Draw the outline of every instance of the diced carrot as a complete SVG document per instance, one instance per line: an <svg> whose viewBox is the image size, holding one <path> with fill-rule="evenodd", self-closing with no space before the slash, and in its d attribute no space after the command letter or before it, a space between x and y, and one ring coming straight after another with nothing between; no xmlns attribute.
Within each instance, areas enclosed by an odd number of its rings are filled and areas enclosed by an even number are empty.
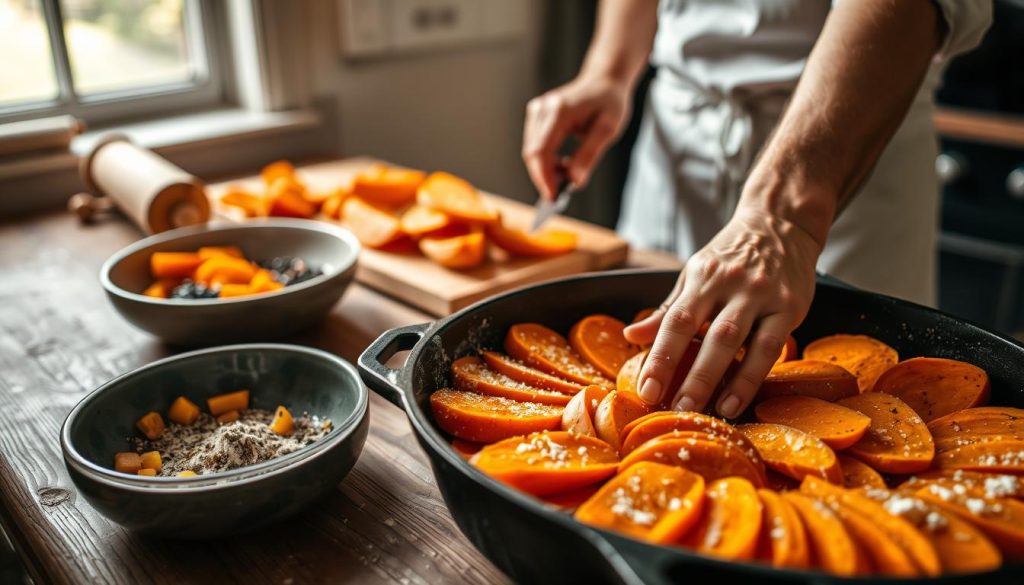
<svg viewBox="0 0 1024 585"><path fill-rule="evenodd" d="M759 403L755 408L755 414L758 422L782 424L801 430L820 439L827 445L836 450L841 450L849 447L859 441L867 431L871 423L870 418L854 410L816 398L806 396L792 395L773 398Z"/></svg>
<svg viewBox="0 0 1024 585"><path fill-rule="evenodd" d="M752 443L763 460L765 465L785 475L798 480L808 476L819 477L838 484L842 482L842 472L833 450L818 438L797 429L780 424L752 423L735 427Z"/></svg>
<svg viewBox="0 0 1024 585"><path fill-rule="evenodd" d="M218 424L222 425L239 420L242 414L237 410L231 410L216 416L216 420Z"/></svg>
<svg viewBox="0 0 1024 585"><path fill-rule="evenodd" d="M832 402L840 399L859 394L857 378L840 366L826 362L805 359L777 363L769 373L758 392L757 399L763 400L785 395L800 395L813 397Z"/></svg>
<svg viewBox="0 0 1024 585"><path fill-rule="evenodd" d="M142 463L140 455L134 452L120 452L115 454L114 465L115 470L119 472L133 474L137 473L142 467Z"/></svg>
<svg viewBox="0 0 1024 585"><path fill-rule="evenodd" d="M406 234L401 230L399 219L387 209L373 205L358 197L353 196L346 199L342 207L346 225L350 228L362 244L374 248L379 248L403 238Z"/></svg>
<svg viewBox="0 0 1024 585"><path fill-rule="evenodd" d="M864 335L854 335L838 334L816 340L805 347L803 353L804 359L812 359L824 361L839 365L857 377L859 390L861 393L870 391L878 377L885 371L897 363L899 358L896 350L877 339Z"/></svg>
<svg viewBox="0 0 1024 585"><path fill-rule="evenodd" d="M491 223L497 221L499 216L497 211L484 199L472 185L463 179L444 172L433 172L419 187L416 194L416 203L443 212L456 219L469 222Z"/></svg>
<svg viewBox="0 0 1024 585"><path fill-rule="evenodd" d="M488 223L487 231L489 236L497 246L515 256L534 257L543 257L563 254L571 252L577 248L577 234L568 230L545 229L539 230L535 233L528 233L522 230L508 227L499 222Z"/></svg>
<svg viewBox="0 0 1024 585"><path fill-rule="evenodd" d="M864 487L871 488L886 488L886 483L880 474L871 467L856 459L842 454L837 454L837 458L839 462L843 475L843 487L852 488Z"/></svg>
<svg viewBox="0 0 1024 585"><path fill-rule="evenodd" d="M219 293L219 297L224 298L229 298L247 296L259 293L253 289L249 284L225 283L220 285Z"/></svg>
<svg viewBox="0 0 1024 585"><path fill-rule="evenodd" d="M217 256L224 256L244 259L244 253L238 246L205 246L199 248L197 251L198 256L204 260Z"/></svg>
<svg viewBox="0 0 1024 585"><path fill-rule="evenodd" d="M639 353L640 349L626 340L623 333L626 324L610 316L597 314L583 318L571 328L568 339L570 346L582 357L609 379L615 379L627 360Z"/></svg>
<svg viewBox="0 0 1024 585"><path fill-rule="evenodd" d="M453 235L438 232L422 237L418 243L419 249L427 258L444 267L453 269L464 270L476 267L483 263L486 257L486 240L483 232L478 229L469 229L464 232Z"/></svg>
<svg viewBox="0 0 1024 585"><path fill-rule="evenodd" d="M137 428L150 440L154 440L160 437L165 428L165 424L160 414L154 411L151 411L141 417L136 423Z"/></svg>
<svg viewBox="0 0 1024 585"><path fill-rule="evenodd" d="M505 398L448 389L439 389L431 395L430 402L434 419L443 430L456 437L472 441L488 443L544 430L555 430L560 429L563 407L527 402L520 402Z"/></svg>
<svg viewBox="0 0 1024 585"><path fill-rule="evenodd" d="M472 356L467 356L452 362L451 371L453 384L456 389L471 392L503 397L522 402L531 402L563 406L569 403L571 396L564 393L532 387L524 383L516 381L505 375L490 369L479 358Z"/></svg>
<svg viewBox="0 0 1024 585"><path fill-rule="evenodd" d="M851 408L871 418L871 425L862 439L848 449L847 453L869 465L879 471L889 473L913 473L926 469L931 465L935 451L933 440L923 420L908 406L897 398L887 394L870 392L840 400L838 404Z"/></svg>
<svg viewBox="0 0 1024 585"><path fill-rule="evenodd" d="M598 437L595 425L595 417L598 406L609 392L606 388L596 385L588 385L569 400L563 412L561 429L576 434Z"/></svg>
<svg viewBox="0 0 1024 585"><path fill-rule="evenodd" d="M697 432L706 434L713 440L723 440L743 450L751 450L753 446L745 436L729 423L715 417L695 412L659 411L638 419L623 429L623 441L621 452L624 456L654 438L678 431L683 432ZM751 455L756 465L763 468L760 458L755 449Z"/></svg>
<svg viewBox="0 0 1024 585"><path fill-rule="evenodd" d="M916 492L916 496L930 502L972 524L979 529L996 544L1005 556L1012 560L1024 560L1024 504L1010 498L991 498L976 490L966 490L962 493L939 485L929 485Z"/></svg>
<svg viewBox="0 0 1024 585"><path fill-rule="evenodd" d="M874 384L873 391L892 394L905 402L927 422L951 413L983 405L988 401L990 390L990 380L985 371L969 363L949 359L918 357L901 362L885 371Z"/></svg>
<svg viewBox="0 0 1024 585"><path fill-rule="evenodd" d="M410 203L416 198L417 189L421 186L426 177L424 172L416 170L375 165L356 177L352 186L352 190L355 195L372 202L389 205L402 205Z"/></svg>
<svg viewBox="0 0 1024 585"><path fill-rule="evenodd" d="M800 518L792 504L770 489L757 489L763 508L762 527L759 538L756 557L778 568L805 568L809 566L810 560L806 533Z"/></svg>
<svg viewBox="0 0 1024 585"><path fill-rule="evenodd" d="M269 186L280 178L291 178L295 176L295 168L291 162L284 160L279 160L267 165L261 170L260 175L265 185Z"/></svg>
<svg viewBox="0 0 1024 585"><path fill-rule="evenodd" d="M600 482L614 475L617 468L618 458L614 450L602 441L591 437L576 435L561 431L535 433L526 437L514 437L486 446L469 461L489 476L532 495L541 496L567 492Z"/></svg>
<svg viewBox="0 0 1024 585"><path fill-rule="evenodd" d="M573 350L565 338L551 329L535 323L523 323L510 326L505 339L505 349L508 354L529 366L580 384L597 384L612 386L611 381L606 378L595 368L581 359Z"/></svg>
<svg viewBox="0 0 1024 585"><path fill-rule="evenodd" d="M485 351L481 353L483 359L490 368L520 382L539 388L557 391L572 395L576 394L585 387L585 384L578 384L530 367L515 359L505 355L494 352Z"/></svg>
<svg viewBox="0 0 1024 585"><path fill-rule="evenodd" d="M244 259L225 256L215 256L204 261L195 269L194 278L197 282L209 284L216 281L222 284L248 284L256 273L256 267L249 261Z"/></svg>
<svg viewBox="0 0 1024 585"><path fill-rule="evenodd" d="M269 199L235 188L224 194L220 199L220 203L241 209L247 218L256 217L266 217L269 213Z"/></svg>
<svg viewBox="0 0 1024 585"><path fill-rule="evenodd" d="M611 391L600 402L594 416L594 424L597 436L617 450L621 448L622 442L622 431L624 427L634 420L649 413L651 408L634 394Z"/></svg>
<svg viewBox="0 0 1024 585"><path fill-rule="evenodd" d="M451 440L451 445L454 451L467 461L475 454L481 450L486 444L455 438Z"/></svg>
<svg viewBox="0 0 1024 585"><path fill-rule="evenodd" d="M983 471L1024 475L1024 441L1014 440L1005 440L975 443L938 452L934 461L935 467L942 469L961 469L973 471Z"/></svg>
<svg viewBox="0 0 1024 585"><path fill-rule="evenodd" d="M451 217L442 212L429 207L418 205L414 205L402 213L400 220L401 229L407 234L413 237L420 237L430 233L450 226L452 223Z"/></svg>
<svg viewBox="0 0 1024 585"><path fill-rule="evenodd" d="M279 405L276 410L273 418L270 424L270 430L276 434L283 436L290 436L294 431L294 419L288 410L283 406Z"/></svg>
<svg viewBox="0 0 1024 585"><path fill-rule="evenodd" d="M174 279L160 279L156 281L143 291L142 295L155 298L169 298L172 290L180 284L181 279Z"/></svg>
<svg viewBox="0 0 1024 585"><path fill-rule="evenodd" d="M240 390L233 392L220 394L207 399L207 403L211 415L217 416L226 412L234 410L245 410L249 408L249 404L250 394L249 390Z"/></svg>
<svg viewBox="0 0 1024 585"><path fill-rule="evenodd" d="M979 407L959 411L934 420L927 424L936 444L936 448L942 451L975 443L994 441L1015 440L1024 440L1024 409L1008 407Z"/></svg>
<svg viewBox="0 0 1024 585"><path fill-rule="evenodd" d="M200 411L199 407L184 396L179 396L171 405L168 412L168 419L178 424L185 425L191 425L200 417Z"/></svg>
<svg viewBox="0 0 1024 585"><path fill-rule="evenodd" d="M831 509L804 494L797 492L785 492L780 496L792 505L797 512L806 530L812 557L819 568L831 574L841 576L852 576L858 573L858 551L857 547L839 518Z"/></svg>
<svg viewBox="0 0 1024 585"><path fill-rule="evenodd" d="M681 468L650 462L640 462L617 475L603 486L597 493L578 508L575 514L576 519L585 524L618 532L640 539L659 544L673 543L685 534L700 518L703 506L705 483L701 476Z"/></svg>
<svg viewBox="0 0 1024 585"><path fill-rule="evenodd" d="M159 452L154 450L142 453L140 456L141 465L143 469L152 469L158 472L162 469L162 460Z"/></svg>
<svg viewBox="0 0 1024 585"><path fill-rule="evenodd" d="M702 553L730 560L746 560L754 558L759 536L762 529L763 506L754 485L741 477L728 477L709 482L706 491L707 501L699 522L682 540L681 544Z"/></svg>
<svg viewBox="0 0 1024 585"><path fill-rule="evenodd" d="M623 458L620 469L623 470L640 461L650 461L683 467L702 475L707 481L732 476L743 477L759 488L765 486L765 478L763 473L744 451L728 442L716 440L709 441L693 437L677 438L672 435L666 435L642 445Z"/></svg>
<svg viewBox="0 0 1024 585"><path fill-rule="evenodd" d="M183 252L154 252L150 258L150 265L152 277L159 279L179 279L191 277L193 272L204 262L197 253Z"/></svg>

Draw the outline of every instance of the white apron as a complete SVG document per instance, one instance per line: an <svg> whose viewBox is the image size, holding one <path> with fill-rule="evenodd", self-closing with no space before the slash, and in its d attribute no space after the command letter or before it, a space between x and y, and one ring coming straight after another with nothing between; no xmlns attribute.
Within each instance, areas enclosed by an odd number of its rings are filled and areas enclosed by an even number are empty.
<svg viewBox="0 0 1024 585"><path fill-rule="evenodd" d="M671 251L684 260L705 245L730 219L751 164L776 122L800 75L832 4L831 0L661 0L651 61L658 71L650 89L626 185L619 232L635 245ZM817 268L859 287L933 306L935 302L939 189L934 170L937 142L932 122L933 94L941 74L938 61L928 76L905 119L862 188L835 222ZM991 20L990 0L943 0L938 3L948 31L940 55L947 57L976 46Z"/></svg>

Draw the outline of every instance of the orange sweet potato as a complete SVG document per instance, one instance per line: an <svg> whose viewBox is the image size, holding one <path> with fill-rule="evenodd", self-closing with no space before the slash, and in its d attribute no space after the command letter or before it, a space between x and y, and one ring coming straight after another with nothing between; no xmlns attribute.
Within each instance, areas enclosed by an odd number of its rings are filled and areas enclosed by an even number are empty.
<svg viewBox="0 0 1024 585"><path fill-rule="evenodd" d="M168 411L168 419L180 425L190 425L197 421L201 413L198 406L184 396L178 396L172 403Z"/></svg>
<svg viewBox="0 0 1024 585"><path fill-rule="evenodd" d="M206 260L196 268L193 277L197 282L209 284L248 284L256 274L257 270L255 266L246 259L226 256L215 256Z"/></svg>
<svg viewBox="0 0 1024 585"><path fill-rule="evenodd" d="M623 334L624 323L610 316L597 314L583 318L571 328L568 339L571 347L582 357L609 379L615 379L627 360L639 353L640 349L626 340Z"/></svg>
<svg viewBox="0 0 1024 585"><path fill-rule="evenodd" d="M842 454L837 454L837 458L839 462L843 475L843 487L850 488L866 487L869 488L886 488L886 483L880 474L871 467L856 459Z"/></svg>
<svg viewBox="0 0 1024 585"><path fill-rule="evenodd" d="M854 335L838 334L816 340L804 347L803 358L825 361L839 365L856 376L860 393L870 391L878 377L885 371L897 363L899 358L896 350L877 339L864 335Z"/></svg>
<svg viewBox="0 0 1024 585"><path fill-rule="evenodd" d="M842 473L834 452L824 442L809 434L794 428L779 424L753 423L735 427L753 444L766 466L794 479L802 479L808 475L822 478L835 483L842 483Z"/></svg>
<svg viewBox="0 0 1024 585"><path fill-rule="evenodd" d="M452 449L464 459L468 461L474 455L482 449L485 445L481 443L455 438L451 441Z"/></svg>
<svg viewBox="0 0 1024 585"><path fill-rule="evenodd" d="M964 493L938 485L929 485L915 492L916 496L938 506L942 509L961 518L982 531L1001 551L1010 560L1024 560L1024 504L1010 498L991 498L978 491L965 489Z"/></svg>
<svg viewBox="0 0 1024 585"><path fill-rule="evenodd" d="M597 409L599 405L609 392L606 388L596 385L589 385L572 397L563 412L561 429L576 434L598 437L594 421Z"/></svg>
<svg viewBox="0 0 1024 585"><path fill-rule="evenodd" d="M715 417L694 412L660 411L645 416L635 421L623 429L623 443L620 451L624 456L652 439L675 432L698 432L707 435L710 440L721 440L745 451L750 451L749 456L759 468L763 468L758 452L752 449L752 444L745 436L729 423Z"/></svg>
<svg viewBox="0 0 1024 585"><path fill-rule="evenodd" d="M852 576L858 573L858 549L841 521L832 510L804 494L797 492L785 492L780 496L793 506L804 525L810 545L813 564L826 572L841 576Z"/></svg>
<svg viewBox="0 0 1024 585"><path fill-rule="evenodd" d="M389 167L382 165L374 165L356 177L352 185L352 190L355 195L367 201L387 205L402 205L410 203L416 198L417 190L423 183L427 175L423 171Z"/></svg>
<svg viewBox="0 0 1024 585"><path fill-rule="evenodd" d="M994 441L1015 440L1024 440L1024 409L1008 407L979 407L964 410L946 415L928 423L928 428L935 441L937 449L943 451L975 443Z"/></svg>
<svg viewBox="0 0 1024 585"><path fill-rule="evenodd" d="M150 266L152 277L159 279L175 279L190 278L194 272L204 261L197 253L183 252L154 252L150 258Z"/></svg>
<svg viewBox="0 0 1024 585"><path fill-rule="evenodd" d="M990 391L989 377L984 370L966 362L939 358L918 357L903 361L886 370L874 384L873 391L892 394L905 402L927 422L957 411L984 405L988 399Z"/></svg>
<svg viewBox="0 0 1024 585"><path fill-rule="evenodd" d="M139 418L136 424L137 428L150 440L154 440L160 437L165 428L165 424L160 414L154 411L151 411Z"/></svg>
<svg viewBox="0 0 1024 585"><path fill-rule="evenodd" d="M973 471L984 471L997 473L1024 474L1024 441L1016 440L1004 440L975 443L938 452L934 461L935 467L942 469L961 469Z"/></svg>
<svg viewBox="0 0 1024 585"><path fill-rule="evenodd" d="M614 475L617 468L618 456L610 446L597 439L561 431L536 433L526 437L514 437L486 446L469 461L485 473L496 479L532 495L544 496L572 491L604 480Z"/></svg>
<svg viewBox="0 0 1024 585"><path fill-rule="evenodd" d="M862 439L848 449L848 453L879 471L889 473L914 473L926 469L931 465L935 452L934 443L926 425L912 409L896 397L887 394L870 392L840 400L839 404L860 412L871 419L871 425Z"/></svg>
<svg viewBox="0 0 1024 585"><path fill-rule="evenodd" d="M740 477L729 477L711 481L706 490L707 500L704 511L697 525L682 539L681 544L703 553L730 560L746 560L754 558L760 533L762 529L763 506L754 485Z"/></svg>
<svg viewBox="0 0 1024 585"><path fill-rule="evenodd" d="M234 392L217 395L207 399L208 408L211 415L216 416L232 410L243 410L248 409L250 394L249 390L240 390Z"/></svg>
<svg viewBox="0 0 1024 585"><path fill-rule="evenodd" d="M443 212L456 219L469 222L491 223L497 221L499 217L497 210L484 199L472 185L463 179L444 172L434 172L426 178L416 191L416 203Z"/></svg>
<svg viewBox="0 0 1024 585"><path fill-rule="evenodd" d="M350 194L348 190L343 188L337 189L322 202L320 210L324 217L333 220L341 220L343 215L342 208L344 202Z"/></svg>
<svg viewBox="0 0 1024 585"><path fill-rule="evenodd" d="M820 497L816 498L833 510L842 522L849 535L866 557L874 572L893 577L912 577L920 574L916 566L905 550L898 545L883 529L866 516L859 513L840 502L835 498Z"/></svg>
<svg viewBox="0 0 1024 585"><path fill-rule="evenodd" d="M913 492L931 483L938 483L948 488L958 484L970 489L981 490L990 497L1013 497L1019 499L1024 499L1024 479L1014 475L955 469L932 469L916 474L901 485L901 489L906 485L913 486Z"/></svg>
<svg viewBox="0 0 1024 585"><path fill-rule="evenodd" d="M792 335L788 335L786 341L786 342L781 351L779 356L776 361L775 365L781 364L781 363L797 359L798 353L796 340Z"/></svg>
<svg viewBox="0 0 1024 585"><path fill-rule="evenodd" d="M700 518L704 501L705 482L701 476L682 468L650 462L640 462L623 471L608 482L592 497L581 505L575 513L575 518L585 524L618 532L640 539L659 544L673 543L687 532Z"/></svg>
<svg viewBox="0 0 1024 585"><path fill-rule="evenodd" d="M420 237L441 229L451 226L451 218L446 214L431 208L419 205L413 205L401 214L400 223L402 231L413 237Z"/></svg>
<svg viewBox="0 0 1024 585"><path fill-rule="evenodd" d="M623 428L631 422L649 413L651 408L634 394L611 391L600 402L594 416L594 426L598 436L617 450L621 448L623 436L622 434Z"/></svg>
<svg viewBox="0 0 1024 585"><path fill-rule="evenodd" d="M220 198L220 202L225 205L235 207L241 210L247 218L256 217L266 217L269 213L269 207L270 201L266 198L245 191L238 188L231 189Z"/></svg>
<svg viewBox="0 0 1024 585"><path fill-rule="evenodd" d="M744 451L727 442L714 440L702 440L693 436L676 438L670 434L658 439L647 442L622 459L621 470L641 461L650 461L684 467L701 475L708 481L731 476L743 477L759 488L765 485L764 473L747 455Z"/></svg>
<svg viewBox="0 0 1024 585"><path fill-rule="evenodd" d="M839 405L808 396L791 395L772 398L760 403L755 408L755 414L758 422L782 424L801 430L820 439L827 445L836 450L841 450L849 447L861 439L870 426L871 419L861 413Z"/></svg>
<svg viewBox="0 0 1024 585"><path fill-rule="evenodd" d="M787 395L798 395L814 397L831 402L859 393L856 377L840 366L826 362L805 359L777 363L769 373L758 392L757 399L762 400Z"/></svg>
<svg viewBox="0 0 1024 585"><path fill-rule="evenodd" d="M912 507L912 503L899 500L891 500L884 504L875 501L857 492L810 477L804 479L800 488L802 492L816 497L828 499L833 498L840 504L863 516L880 529L905 553L922 574L933 576L941 574L941 566L939 558L932 544L911 521L900 514ZM888 562L896 563L897 559L891 553L885 556ZM889 569L896 570L898 565L893 564Z"/></svg>
<svg viewBox="0 0 1024 585"><path fill-rule="evenodd" d="M478 357L468 356L456 360L451 366L451 370L453 385L456 389L464 391L503 397L522 402L531 402L562 406L567 405L571 399L569 395L559 392L535 388L521 382L516 381L487 367Z"/></svg>
<svg viewBox="0 0 1024 585"><path fill-rule="evenodd" d="M305 196L305 189L291 179L282 177L274 180L268 189L268 197L270 202L269 215L278 217L311 218L316 214L316 206L308 201Z"/></svg>
<svg viewBox="0 0 1024 585"><path fill-rule="evenodd" d="M204 260L217 256L226 256L236 258L245 258L244 252L238 246L204 246L198 248L197 252L198 256Z"/></svg>
<svg viewBox="0 0 1024 585"><path fill-rule="evenodd" d="M523 323L510 326L505 339L505 349L508 354L529 366L580 384L596 384L611 386L611 381L606 378L595 368L580 358L573 350L565 338L551 329L535 323Z"/></svg>
<svg viewBox="0 0 1024 585"><path fill-rule="evenodd" d="M759 539L757 558L780 568L807 568L810 560L806 533L801 520L792 504L770 489L759 489L757 493L761 500L763 507L762 527Z"/></svg>
<svg viewBox="0 0 1024 585"><path fill-rule="evenodd" d="M533 233L528 233L522 230L508 227L499 222L488 224L487 231L489 236L496 245L512 255L527 257L543 257L568 253L576 249L577 241L577 235L571 231L551 229L543 229Z"/></svg>
<svg viewBox="0 0 1024 585"><path fill-rule="evenodd" d="M280 178L291 178L295 176L295 169L292 163L286 160L279 160L267 165L261 170L260 175L265 185L270 185Z"/></svg>
<svg viewBox="0 0 1024 585"><path fill-rule="evenodd" d="M462 233L451 234L439 232L421 238L418 243L420 251L427 257L438 264L447 268L463 270L479 266L484 260L486 256L486 241L483 231L476 229L470 229Z"/></svg>
<svg viewBox="0 0 1024 585"><path fill-rule="evenodd" d="M499 353L485 351L481 354L483 359L490 368L515 380L539 388L562 392L567 394L574 395L584 388L584 385L568 381L564 379L530 367L515 359Z"/></svg>
<svg viewBox="0 0 1024 585"><path fill-rule="evenodd" d="M430 396L430 404L434 419L443 430L458 438L471 441L488 443L544 430L556 430L561 426L562 407L528 402L519 402L506 398L448 389L439 389Z"/></svg>
<svg viewBox="0 0 1024 585"><path fill-rule="evenodd" d="M156 298L169 298L173 289L179 285L181 281L180 279L162 279L155 281L141 293L145 296Z"/></svg>
<svg viewBox="0 0 1024 585"><path fill-rule="evenodd" d="M378 248L394 242L406 236L401 229L399 219L388 209L376 206L358 197L353 196L346 199L342 206L346 224L364 245L374 248Z"/></svg>
<svg viewBox="0 0 1024 585"><path fill-rule="evenodd" d="M135 474L142 468L142 461L140 455L134 452L120 452L115 454L115 460L114 467L116 471L124 473Z"/></svg>

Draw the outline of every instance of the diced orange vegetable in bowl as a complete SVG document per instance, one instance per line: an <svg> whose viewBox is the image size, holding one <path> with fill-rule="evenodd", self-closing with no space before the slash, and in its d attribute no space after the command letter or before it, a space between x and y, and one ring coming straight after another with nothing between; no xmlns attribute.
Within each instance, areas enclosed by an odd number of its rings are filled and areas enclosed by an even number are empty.
<svg viewBox="0 0 1024 585"><path fill-rule="evenodd" d="M185 470L176 473L177 478L178 477L196 477L199 475L193 471L189 470Z"/></svg>
<svg viewBox="0 0 1024 585"><path fill-rule="evenodd" d="M162 460L159 451L151 451L143 453L140 457L142 469L150 469L158 471L162 470Z"/></svg>
<svg viewBox="0 0 1024 585"><path fill-rule="evenodd" d="M180 280L178 279L159 279L143 291L143 295L155 298L169 298L172 290L179 284Z"/></svg>
<svg viewBox="0 0 1024 585"><path fill-rule="evenodd" d="M258 293L258 291L253 290L249 284L241 284L228 283L220 285L219 296L222 298L228 298L246 296Z"/></svg>
<svg viewBox="0 0 1024 585"><path fill-rule="evenodd" d="M196 252L201 259L206 260L218 256L224 256L244 259L245 256L242 250L236 246L207 246L201 247Z"/></svg>
<svg viewBox="0 0 1024 585"><path fill-rule="evenodd" d="M249 409L249 404L250 394L249 390L240 390L234 392L226 393L214 396L207 400L209 410L212 415L218 416L229 411L235 411Z"/></svg>
<svg viewBox="0 0 1024 585"><path fill-rule="evenodd" d="M148 468L142 468L137 471L136 474L142 476L148 476L152 477L156 476L158 472L156 469Z"/></svg>
<svg viewBox="0 0 1024 585"><path fill-rule="evenodd" d="M276 434L284 436L290 435L294 430L294 421L289 411L283 406L278 406L273 419L270 425L270 429Z"/></svg>
<svg viewBox="0 0 1024 585"><path fill-rule="evenodd" d="M216 256L205 261L195 269L194 279L198 282L211 283L219 279L222 283L239 284L248 284L256 273L256 267L247 260L225 256Z"/></svg>
<svg viewBox="0 0 1024 585"><path fill-rule="evenodd" d="M165 428L165 424L160 414L154 411L151 411L140 418L136 424L137 428L150 440L154 440L160 437Z"/></svg>
<svg viewBox="0 0 1024 585"><path fill-rule="evenodd" d="M141 458L138 453L132 452L122 452L115 454L115 470L124 473L129 473L133 474L138 472L142 467L142 463Z"/></svg>
<svg viewBox="0 0 1024 585"><path fill-rule="evenodd" d="M172 404L168 412L168 418L173 422L183 425L191 425L200 417L200 410L198 406L183 396L179 396Z"/></svg>
<svg viewBox="0 0 1024 585"><path fill-rule="evenodd" d="M151 275L158 279L179 279L191 277L193 272L205 261L197 253L181 252L154 252L150 258Z"/></svg>

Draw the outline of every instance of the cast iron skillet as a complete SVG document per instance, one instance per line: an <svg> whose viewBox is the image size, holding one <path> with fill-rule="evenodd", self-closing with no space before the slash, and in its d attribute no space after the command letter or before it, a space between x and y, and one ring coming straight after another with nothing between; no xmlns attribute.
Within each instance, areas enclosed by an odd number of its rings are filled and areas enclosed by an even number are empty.
<svg viewBox="0 0 1024 585"><path fill-rule="evenodd" d="M389 330L367 348L357 362L367 386L406 410L419 441L429 457L442 495L461 530L491 561L520 583L647 583L702 582L715 578L763 584L790 582L819 583L842 581L817 572L776 570L757 564L716 561L681 549L654 546L577 523L569 515L549 509L535 499L494 481L460 458L431 420L427 398L434 390L448 385L448 368L454 359L485 349L499 349L508 326L525 321L539 322L565 333L581 316L603 312L628 322L637 310L660 304L676 282L677 272L628 270L584 275L543 283L484 300L440 321ZM899 350L901 357L930 356L964 360L986 369L992 380L992 404L1024 406L1024 346L940 312L895 299L850 288L831 279L819 278L816 295L808 317L794 334L801 347L816 338L837 333L858 333L874 336ZM937 583L1024 583L1024 565L1018 563L984 575L948 576L927 581ZM396 351L412 350L400 371L383 365Z"/></svg>

